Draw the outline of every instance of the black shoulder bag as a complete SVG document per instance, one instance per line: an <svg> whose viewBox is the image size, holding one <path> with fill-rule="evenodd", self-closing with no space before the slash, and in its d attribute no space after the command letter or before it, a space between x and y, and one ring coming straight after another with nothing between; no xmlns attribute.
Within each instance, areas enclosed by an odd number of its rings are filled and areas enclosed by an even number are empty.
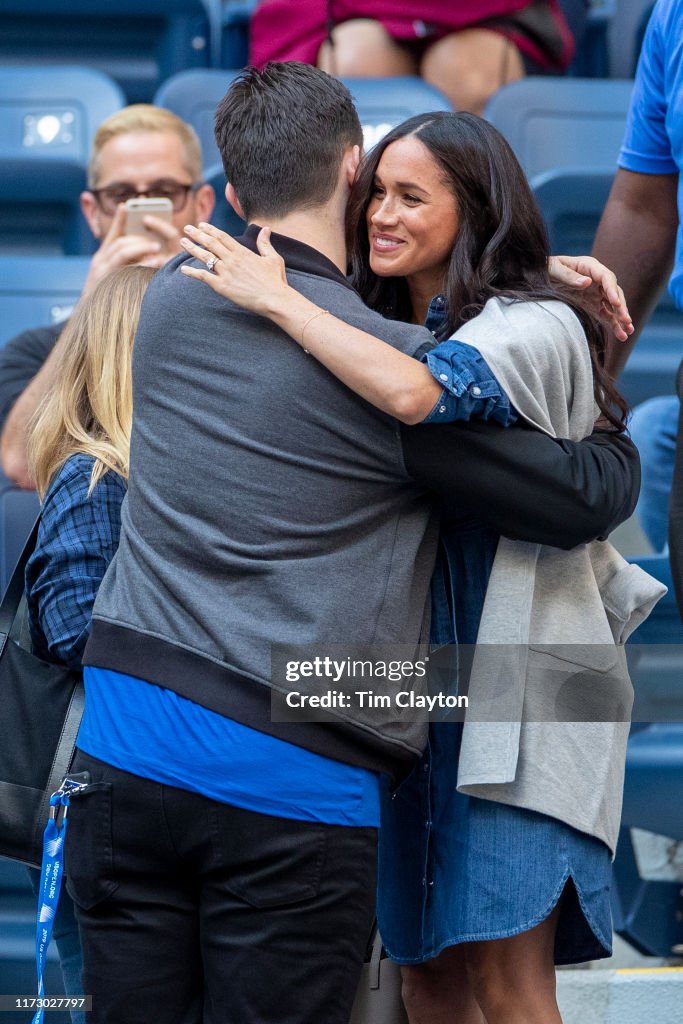
<svg viewBox="0 0 683 1024"><path fill-rule="evenodd" d="M24 592L25 567L35 547L39 520L34 525L0 605L0 856L40 867L42 859L42 837L48 819L50 795L59 788L62 778L70 769L84 705L84 695L81 672L41 660L22 645L22 630L27 614Z"/></svg>

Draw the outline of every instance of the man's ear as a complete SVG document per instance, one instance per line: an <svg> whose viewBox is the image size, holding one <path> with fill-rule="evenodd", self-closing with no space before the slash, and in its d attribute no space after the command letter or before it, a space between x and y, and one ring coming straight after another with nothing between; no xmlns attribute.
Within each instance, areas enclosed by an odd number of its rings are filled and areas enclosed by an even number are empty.
<svg viewBox="0 0 683 1024"><path fill-rule="evenodd" d="M212 185L205 183L196 192L194 197L196 216L196 223L203 222L209 222L215 206L215 191Z"/></svg>
<svg viewBox="0 0 683 1024"><path fill-rule="evenodd" d="M226 185L225 193L227 201L240 218L246 221L247 220L240 202L237 196L234 188L229 181Z"/></svg>
<svg viewBox="0 0 683 1024"><path fill-rule="evenodd" d="M80 206L83 214L94 237L99 240L102 238L102 231L99 214L99 207L95 197L90 191L83 191L80 196Z"/></svg>
<svg viewBox="0 0 683 1024"><path fill-rule="evenodd" d="M353 183L361 160L361 147L357 145L348 148L345 154L343 164L346 173L347 181L350 188Z"/></svg>

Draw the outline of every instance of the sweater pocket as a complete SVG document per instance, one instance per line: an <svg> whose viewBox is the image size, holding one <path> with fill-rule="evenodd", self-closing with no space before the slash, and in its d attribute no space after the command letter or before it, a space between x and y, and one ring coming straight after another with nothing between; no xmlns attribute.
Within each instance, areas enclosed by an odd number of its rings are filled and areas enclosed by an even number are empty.
<svg viewBox="0 0 683 1024"><path fill-rule="evenodd" d="M628 722L630 718L633 701L633 690L623 648L610 643L530 645L524 704L524 720L530 722Z"/></svg>

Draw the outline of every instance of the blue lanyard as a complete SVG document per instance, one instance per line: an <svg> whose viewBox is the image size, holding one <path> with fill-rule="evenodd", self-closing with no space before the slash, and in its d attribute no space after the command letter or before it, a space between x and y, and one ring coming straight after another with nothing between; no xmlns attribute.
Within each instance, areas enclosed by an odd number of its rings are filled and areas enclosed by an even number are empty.
<svg viewBox="0 0 683 1024"><path fill-rule="evenodd" d="M44 1009L40 1002L44 999L44 972L48 948L52 937L53 926L58 904L64 870L64 843L67 825L67 813L70 799L73 794L86 788L88 781L80 782L66 776L59 789L50 797L50 814L43 838L43 854L41 874L41 887L36 930L36 963L38 986L38 1007L31 1024L43 1024ZM64 809L59 822L60 809Z"/></svg>

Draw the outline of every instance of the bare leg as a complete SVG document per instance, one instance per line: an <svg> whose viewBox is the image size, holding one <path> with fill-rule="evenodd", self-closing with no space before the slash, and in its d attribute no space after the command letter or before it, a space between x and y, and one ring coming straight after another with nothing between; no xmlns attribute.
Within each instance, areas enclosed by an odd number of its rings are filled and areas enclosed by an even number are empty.
<svg viewBox="0 0 683 1024"><path fill-rule="evenodd" d="M518 49L501 34L484 29L472 28L449 35L430 46L422 60L420 73L425 80L441 90L457 110L462 110L481 115L488 100L498 88L507 83L524 77L524 67Z"/></svg>
<svg viewBox="0 0 683 1024"><path fill-rule="evenodd" d="M380 77L418 74L416 62L407 50L396 43L378 22L370 19L356 19L338 24L332 31L333 46L325 42L318 53L317 66L328 73L344 77Z"/></svg>
<svg viewBox="0 0 683 1024"><path fill-rule="evenodd" d="M475 999L468 975L464 946L454 946L447 949L436 958L420 965L402 967L403 984L402 993L410 1024L487 1024Z"/></svg>
<svg viewBox="0 0 683 1024"><path fill-rule="evenodd" d="M556 980L553 954L555 933L560 909L558 905L549 917L535 928L510 938L468 944L466 948L467 968L474 994L485 1015L488 1024L563 1024L556 1001Z"/></svg>

